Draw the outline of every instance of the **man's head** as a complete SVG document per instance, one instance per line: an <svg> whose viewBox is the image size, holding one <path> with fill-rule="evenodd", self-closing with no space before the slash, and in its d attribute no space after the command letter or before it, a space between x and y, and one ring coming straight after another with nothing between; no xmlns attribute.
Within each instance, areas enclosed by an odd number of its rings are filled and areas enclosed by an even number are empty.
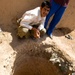
<svg viewBox="0 0 75 75"><path fill-rule="evenodd" d="M51 2L46 1L42 2L40 9L41 9L41 16L43 17L47 16L47 15L49 12L51 7L50 3Z"/></svg>

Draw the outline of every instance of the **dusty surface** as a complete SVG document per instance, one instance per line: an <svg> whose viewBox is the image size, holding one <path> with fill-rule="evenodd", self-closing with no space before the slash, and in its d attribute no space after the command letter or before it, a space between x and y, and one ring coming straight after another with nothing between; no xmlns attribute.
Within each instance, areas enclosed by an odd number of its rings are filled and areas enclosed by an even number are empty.
<svg viewBox="0 0 75 75"><path fill-rule="evenodd" d="M61 52L67 60L73 64L74 67L75 65L75 55L74 57L75 53L75 31L74 31L68 34L71 35L72 39L72 40L67 38L64 36L64 32L61 30L58 29L54 31L53 36L53 40L52 40L46 35L43 37L39 39L35 40L30 38L28 39L18 39L14 33L15 32L17 31L15 30L14 29L12 34L8 32L0 32L0 75L11 75L13 72L13 75L39 75L37 74L42 75L62 75L64 73L60 71L58 67L54 66L49 60L51 56L50 52L53 51Z"/></svg>

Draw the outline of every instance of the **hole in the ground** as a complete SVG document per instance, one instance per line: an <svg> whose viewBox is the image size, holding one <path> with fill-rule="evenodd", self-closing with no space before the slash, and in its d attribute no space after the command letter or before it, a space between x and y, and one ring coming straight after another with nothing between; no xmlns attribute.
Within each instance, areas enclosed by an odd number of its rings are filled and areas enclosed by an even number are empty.
<svg viewBox="0 0 75 75"><path fill-rule="evenodd" d="M39 51L39 47L36 51L34 50L29 51L25 54L20 55L19 58L18 57L14 64L15 65L13 69L14 70L13 75L63 75L61 71L60 72L59 68L57 68L54 64L49 61L49 60L51 56L51 54L43 50L43 49Z"/></svg>
<svg viewBox="0 0 75 75"><path fill-rule="evenodd" d="M42 58L38 57L36 57L30 56L32 57L27 57L22 60L22 57L21 60L19 60L17 65L16 66L14 70L14 74L12 75L62 75L59 69L58 70L56 66L55 66L50 62L46 59L41 57ZM20 62L19 63L19 61L20 61Z"/></svg>
<svg viewBox="0 0 75 75"><path fill-rule="evenodd" d="M71 32L72 30L66 27L61 27L63 28L58 28L62 33L66 35L67 34Z"/></svg>
<svg viewBox="0 0 75 75"><path fill-rule="evenodd" d="M55 45L42 45L42 44L39 46L34 45L36 46L32 48L32 46L28 46L28 48L26 45L27 51L24 50L26 49L23 49L19 52L17 54L16 60L15 60L13 68L13 75L68 75L69 73L68 74L69 69L68 71L69 66L68 68L69 64L68 66L68 62L64 56L63 55ZM58 52L54 51L56 50L60 52ZM48 49L50 51L47 51ZM59 66L60 64L61 66L62 67ZM47 47L47 50L46 49Z"/></svg>

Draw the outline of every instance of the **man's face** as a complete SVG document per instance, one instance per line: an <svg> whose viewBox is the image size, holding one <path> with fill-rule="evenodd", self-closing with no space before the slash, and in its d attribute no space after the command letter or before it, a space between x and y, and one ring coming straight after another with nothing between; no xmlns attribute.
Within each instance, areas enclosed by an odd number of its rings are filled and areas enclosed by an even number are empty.
<svg viewBox="0 0 75 75"><path fill-rule="evenodd" d="M41 15L42 17L46 17L50 10L50 8L47 8L46 6L42 8L41 9Z"/></svg>

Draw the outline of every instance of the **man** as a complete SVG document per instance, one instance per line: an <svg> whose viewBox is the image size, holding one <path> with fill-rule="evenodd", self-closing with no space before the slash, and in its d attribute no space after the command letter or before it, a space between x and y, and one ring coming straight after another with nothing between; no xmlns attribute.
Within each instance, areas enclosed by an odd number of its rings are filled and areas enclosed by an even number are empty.
<svg viewBox="0 0 75 75"><path fill-rule="evenodd" d="M41 6L36 8L32 10L26 11L22 17L22 19L20 23L20 26L19 26L17 35L21 38L25 37L26 38L30 37L31 36L35 38L40 38L40 36L44 35L46 33L46 29L44 28L44 24L46 16L47 16L49 11L50 11L50 2L46 1L45 1L43 2L42 2Z"/></svg>
<svg viewBox="0 0 75 75"><path fill-rule="evenodd" d="M51 4L51 8L49 14L47 15L44 27L46 28L48 24L48 22L51 16L54 15L52 20L50 24L49 25L49 29L48 27L47 33L50 37L52 40L52 33L56 25L57 25L61 18L64 13L65 10L69 2L69 0L50 0Z"/></svg>

